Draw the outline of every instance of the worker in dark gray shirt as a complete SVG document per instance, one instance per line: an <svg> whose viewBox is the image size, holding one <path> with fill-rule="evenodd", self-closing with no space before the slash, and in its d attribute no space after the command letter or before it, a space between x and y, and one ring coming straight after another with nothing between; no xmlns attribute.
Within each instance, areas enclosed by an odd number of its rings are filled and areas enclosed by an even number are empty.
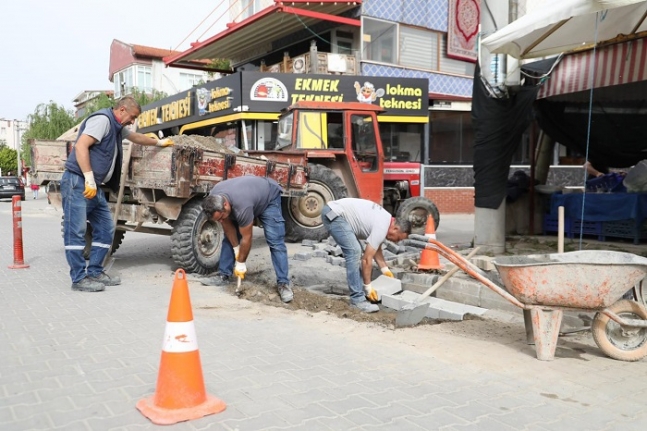
<svg viewBox="0 0 647 431"><path fill-rule="evenodd" d="M272 262L277 278L277 290L282 301L286 303L293 300L293 292L289 285L287 249L285 243L285 223L281 209L281 198L282 188L277 182L269 178L253 176L243 176L223 181L214 186L209 195L202 203L203 210L210 219L221 223L225 234L222 246L219 264L219 272L214 276L201 280L203 285L222 286L230 284L232 276L244 278L247 270L245 263L251 249L253 224L255 218L259 218L263 226L266 241L270 249Z"/></svg>

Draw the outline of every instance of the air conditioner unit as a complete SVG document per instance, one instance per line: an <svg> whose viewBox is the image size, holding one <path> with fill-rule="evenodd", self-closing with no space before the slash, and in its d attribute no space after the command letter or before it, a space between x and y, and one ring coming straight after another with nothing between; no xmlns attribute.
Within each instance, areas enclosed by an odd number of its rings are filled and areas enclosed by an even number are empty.
<svg viewBox="0 0 647 431"><path fill-rule="evenodd" d="M297 56L299 57L294 57L292 60L292 72L295 73L306 73L306 60L305 56Z"/></svg>

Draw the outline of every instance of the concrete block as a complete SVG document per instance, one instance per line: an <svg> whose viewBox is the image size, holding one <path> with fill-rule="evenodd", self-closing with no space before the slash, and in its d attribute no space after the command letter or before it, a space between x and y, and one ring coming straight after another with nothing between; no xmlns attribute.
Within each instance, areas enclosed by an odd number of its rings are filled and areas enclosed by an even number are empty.
<svg viewBox="0 0 647 431"><path fill-rule="evenodd" d="M371 282L371 286L377 291L379 297L386 295L391 295L401 291L402 289L402 282L398 279L381 275L375 279Z"/></svg>
<svg viewBox="0 0 647 431"><path fill-rule="evenodd" d="M485 271L495 271L496 269L493 263L495 257L480 255L479 256L475 256L470 259L471 262L479 268Z"/></svg>
<svg viewBox="0 0 647 431"><path fill-rule="evenodd" d="M330 255L324 250L315 250L312 254L313 257L325 258Z"/></svg>
<svg viewBox="0 0 647 431"><path fill-rule="evenodd" d="M341 266L345 267L345 259L341 257L334 257L333 256L331 264Z"/></svg>
<svg viewBox="0 0 647 431"><path fill-rule="evenodd" d="M313 247L316 243L317 245L317 241L309 239L303 239L301 245L304 246Z"/></svg>
<svg viewBox="0 0 647 431"><path fill-rule="evenodd" d="M338 256L342 256L343 254L341 247L337 246L335 246L331 252L332 255L338 257Z"/></svg>
<svg viewBox="0 0 647 431"><path fill-rule="evenodd" d="M312 257L312 253L295 253L293 259L295 260L302 261L306 261L310 259Z"/></svg>
<svg viewBox="0 0 647 431"><path fill-rule="evenodd" d="M467 305L435 298L426 298L421 302L429 304L429 309L427 310L426 317L434 319L451 320L462 320L466 314L478 315L479 316L483 315L488 310L483 308ZM382 298L382 305L389 308L399 311L405 304L415 303L420 296L412 292L404 291L400 294L396 295L384 295Z"/></svg>
<svg viewBox="0 0 647 431"><path fill-rule="evenodd" d="M333 260L334 257L330 255L327 255L326 258L326 262L330 264L332 264Z"/></svg>
<svg viewBox="0 0 647 431"><path fill-rule="evenodd" d="M383 255L385 259L392 259L396 257L396 254L393 253L387 250L383 250Z"/></svg>
<svg viewBox="0 0 647 431"><path fill-rule="evenodd" d="M385 249L394 254L397 254L399 249L399 246L395 243L389 240L385 240L385 241L383 244L386 246Z"/></svg>
<svg viewBox="0 0 647 431"><path fill-rule="evenodd" d="M333 247L337 245L337 244L333 237L331 236L329 236L327 240L328 245L333 246Z"/></svg>

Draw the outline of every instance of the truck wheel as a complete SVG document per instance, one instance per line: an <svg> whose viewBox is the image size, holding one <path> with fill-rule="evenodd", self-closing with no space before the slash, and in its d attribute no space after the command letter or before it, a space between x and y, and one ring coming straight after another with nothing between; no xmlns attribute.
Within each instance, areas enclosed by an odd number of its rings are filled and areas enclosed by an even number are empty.
<svg viewBox="0 0 647 431"><path fill-rule="evenodd" d="M184 205L178 218L173 224L171 239L171 246L172 256L177 265L189 273L208 274L217 270L220 258L222 241L224 236L221 224L208 219L202 208L200 200L194 200Z"/></svg>
<svg viewBox="0 0 647 431"><path fill-rule="evenodd" d="M427 219L430 214L433 217L436 231L438 229L439 221L439 212L435 204L430 199L423 197L414 197L405 200L398 208L396 216L398 218L403 218L407 220L411 223L411 234L424 235Z"/></svg>
<svg viewBox="0 0 647 431"><path fill-rule="evenodd" d="M90 223L86 223L85 246L83 253L84 260L89 260L90 253L92 240L92 228ZM122 230L115 230L115 235L113 239L111 251L111 255L115 253L119 248L122 243L124 237L126 232ZM61 232L63 236L63 220L61 223ZM126 224L123 222L118 222L118 224Z"/></svg>
<svg viewBox="0 0 647 431"><path fill-rule="evenodd" d="M615 359L625 361L638 361L647 355L647 328L643 327L624 327L598 311L595 316L591 327L594 340L600 349L608 356ZM638 303L630 300L621 300L608 307L608 309L624 319L628 319L647 320L647 310Z"/></svg>
<svg viewBox="0 0 647 431"><path fill-rule="evenodd" d="M347 188L341 179L330 168L316 164L309 164L309 171L308 192L306 196L283 199L283 210L286 231L285 240L291 242L297 242L307 239L319 241L328 237L328 233L322 223L321 214L324 205L329 201L339 199L347 196Z"/></svg>

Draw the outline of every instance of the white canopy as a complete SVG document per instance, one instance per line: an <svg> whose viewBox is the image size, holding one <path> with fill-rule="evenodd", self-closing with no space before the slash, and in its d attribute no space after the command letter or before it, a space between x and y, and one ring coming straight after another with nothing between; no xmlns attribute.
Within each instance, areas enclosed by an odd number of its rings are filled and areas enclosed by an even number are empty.
<svg viewBox="0 0 647 431"><path fill-rule="evenodd" d="M504 53L520 59L527 59L548 56L577 49L583 49L593 47L595 43L611 40L620 35L633 35L647 31L647 0L554 0L539 9L522 17L482 40L482 46L492 53Z"/></svg>

